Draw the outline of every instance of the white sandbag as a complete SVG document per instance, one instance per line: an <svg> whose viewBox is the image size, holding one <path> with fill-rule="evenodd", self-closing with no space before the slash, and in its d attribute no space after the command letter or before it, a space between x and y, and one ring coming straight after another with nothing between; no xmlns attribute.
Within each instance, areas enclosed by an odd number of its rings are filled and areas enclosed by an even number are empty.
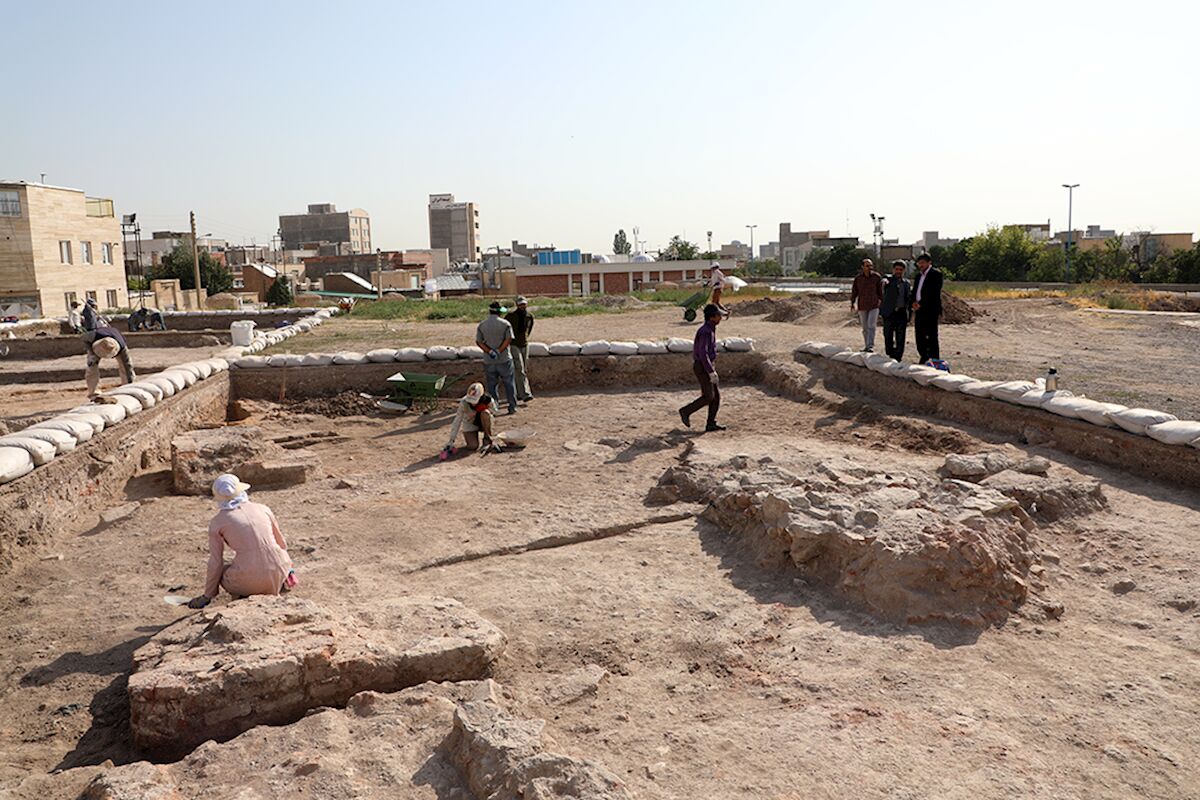
<svg viewBox="0 0 1200 800"><path fill-rule="evenodd" d="M814 341L801 342L797 349L801 352L814 355L821 355L823 347L829 346L827 342Z"/></svg>
<svg viewBox="0 0 1200 800"><path fill-rule="evenodd" d="M335 365L355 365L369 363L364 354L352 351L342 351L333 355L332 363Z"/></svg>
<svg viewBox="0 0 1200 800"><path fill-rule="evenodd" d="M148 409L154 406L157 402L155 395L148 391L133 386L125 385L109 390L105 393L107 396L120 397L120 396L131 397L141 404L142 409Z"/></svg>
<svg viewBox="0 0 1200 800"><path fill-rule="evenodd" d="M832 356L832 360L857 366L865 366L865 360L866 354L860 351L844 350Z"/></svg>
<svg viewBox="0 0 1200 800"><path fill-rule="evenodd" d="M1017 399L1017 403L1026 406L1040 408L1045 403L1055 397L1068 397L1073 396L1071 392L1065 390L1061 390L1054 392L1048 392L1039 387L1027 392Z"/></svg>
<svg viewBox="0 0 1200 800"><path fill-rule="evenodd" d="M396 361L396 349L378 348L369 351L365 353L368 361L372 363L388 363Z"/></svg>
<svg viewBox="0 0 1200 800"><path fill-rule="evenodd" d="M35 466L41 466L52 460L57 453L56 444L31 436L11 436L0 437L0 447L15 447L23 449L29 454Z"/></svg>
<svg viewBox="0 0 1200 800"><path fill-rule="evenodd" d="M637 344L637 351L639 355L652 355L665 354L669 352L666 343L659 341L639 341Z"/></svg>
<svg viewBox="0 0 1200 800"><path fill-rule="evenodd" d="M152 394L157 402L161 402L164 398L164 394L161 388L155 384L141 381L140 381L125 385L141 389Z"/></svg>
<svg viewBox="0 0 1200 800"><path fill-rule="evenodd" d="M169 397L174 395L176 391L175 385L171 380L160 375L153 375L141 379L141 382L152 384L158 387L163 393L163 397Z"/></svg>
<svg viewBox="0 0 1200 800"><path fill-rule="evenodd" d="M580 348L580 355L590 356L601 355L608 355L610 344L607 340L592 340L582 344Z"/></svg>
<svg viewBox="0 0 1200 800"><path fill-rule="evenodd" d="M60 430L73 436L78 444L91 440L95 432L93 426L82 420L68 415L63 415L35 425L24 430L43 429Z"/></svg>
<svg viewBox="0 0 1200 800"><path fill-rule="evenodd" d="M165 371L143 378L145 380L161 379L166 381L172 386L172 393L179 391L185 388L189 385L184 376L188 373L178 370Z"/></svg>
<svg viewBox="0 0 1200 800"><path fill-rule="evenodd" d="M206 360L206 362L210 367L213 374L227 370L229 365L227 359L223 357L218 356Z"/></svg>
<svg viewBox="0 0 1200 800"><path fill-rule="evenodd" d="M1177 416L1164 412L1142 408L1128 408L1122 411L1112 412L1107 416L1120 427L1132 433L1146 435L1146 430L1149 426L1177 420Z"/></svg>
<svg viewBox="0 0 1200 800"><path fill-rule="evenodd" d="M118 394L106 393L103 397L121 406L125 409L127 417L139 413L144 408L141 402L138 398L125 394Z"/></svg>
<svg viewBox="0 0 1200 800"><path fill-rule="evenodd" d="M992 389L991 394L992 398L1016 404L1023 395L1032 390L1038 388L1034 382L1028 381L1007 381L999 384Z"/></svg>
<svg viewBox="0 0 1200 800"><path fill-rule="evenodd" d="M672 353L691 353L693 350L693 342L684 338L676 337L670 337L667 342L668 351Z"/></svg>
<svg viewBox="0 0 1200 800"><path fill-rule="evenodd" d="M34 463L31 456L25 449L17 447L0 446L0 484L6 483L28 474L34 469Z"/></svg>
<svg viewBox="0 0 1200 800"><path fill-rule="evenodd" d="M621 341L609 342L608 352L613 355L628 356L638 354L638 346L635 342Z"/></svg>
<svg viewBox="0 0 1200 800"><path fill-rule="evenodd" d="M1042 409L1060 416L1076 419L1080 419L1080 409L1094 402L1086 398L1071 396L1060 391L1055 393L1041 404Z"/></svg>
<svg viewBox="0 0 1200 800"><path fill-rule="evenodd" d="M717 352L720 353L729 352L729 351L726 345L725 340L719 339L715 341L715 347Z"/></svg>
<svg viewBox="0 0 1200 800"><path fill-rule="evenodd" d="M930 367L918 365L909 365L901 374L905 377L923 386L927 386L934 380L949 373Z"/></svg>
<svg viewBox="0 0 1200 800"><path fill-rule="evenodd" d="M458 358L458 348L446 346L434 346L426 349L426 357L431 360L453 360Z"/></svg>
<svg viewBox="0 0 1200 800"><path fill-rule="evenodd" d="M232 362L231 367L236 369L257 368L268 367L268 357L255 355L250 355L239 358Z"/></svg>
<svg viewBox="0 0 1200 800"><path fill-rule="evenodd" d="M37 439L50 444L55 448L56 455L68 452L76 447L76 440L74 436L62 430L47 428L28 428L0 438L0 446L4 445L5 441L9 439Z"/></svg>
<svg viewBox="0 0 1200 800"><path fill-rule="evenodd" d="M501 432L496 435L496 438L506 444L522 447L527 446L530 440L536 436L536 430L527 427Z"/></svg>
<svg viewBox="0 0 1200 800"><path fill-rule="evenodd" d="M991 398L991 391L1002 382L998 381L985 381L973 380L972 382L964 384L959 387L959 392L970 396L987 398Z"/></svg>
<svg viewBox="0 0 1200 800"><path fill-rule="evenodd" d="M1116 427L1116 423L1111 419L1110 415L1115 412L1127 410L1127 406L1119 404L1102 402L1081 398L1075 409L1078 418L1095 425L1106 427Z"/></svg>
<svg viewBox="0 0 1200 800"><path fill-rule="evenodd" d="M424 348L401 348L396 351L396 360L400 362L420 362L426 360L426 352Z"/></svg>
<svg viewBox="0 0 1200 800"><path fill-rule="evenodd" d="M470 345L468 346L458 348L458 357L462 359L480 360L484 359L485 355L481 348L476 345Z"/></svg>
<svg viewBox="0 0 1200 800"><path fill-rule="evenodd" d="M94 434L98 434L104 430L106 423L105 418L98 414L83 412L76 413L70 412L62 416L68 416L73 419L76 419L91 426Z"/></svg>
<svg viewBox="0 0 1200 800"><path fill-rule="evenodd" d="M197 370L201 380L206 379L211 376L213 369L206 361L194 361L180 366L187 367L191 367Z"/></svg>
<svg viewBox="0 0 1200 800"><path fill-rule="evenodd" d="M929 384L935 387L946 391L955 392L960 392L964 385L977 382L973 378L960 374L944 373L943 375L933 378Z"/></svg>
<svg viewBox="0 0 1200 800"><path fill-rule="evenodd" d="M883 373L891 369L896 362L890 357L883 354L873 353L864 355L864 366L874 371Z"/></svg>
<svg viewBox="0 0 1200 800"><path fill-rule="evenodd" d="M272 355L268 357L268 366L275 368L291 367L300 366L303 357L299 354L285 353Z"/></svg>
<svg viewBox="0 0 1200 800"><path fill-rule="evenodd" d="M571 341L559 341L549 345L548 350L551 355L560 356L570 356L579 355L581 346L577 342Z"/></svg>
<svg viewBox="0 0 1200 800"><path fill-rule="evenodd" d="M333 355L325 353L309 353L302 356L300 366L326 366L332 364Z"/></svg>
<svg viewBox="0 0 1200 800"><path fill-rule="evenodd" d="M71 415L80 414L94 414L100 416L104 421L106 427L117 424L125 419L127 414L124 406L116 403L100 403L80 406L70 410L66 413Z"/></svg>
<svg viewBox="0 0 1200 800"><path fill-rule="evenodd" d="M1147 426L1145 432L1149 437L1166 444L1177 445L1194 445L1200 448L1200 422L1188 420L1171 420Z"/></svg>
<svg viewBox="0 0 1200 800"><path fill-rule="evenodd" d="M818 354L826 358L831 358L835 355L846 350L843 346L835 344L821 343L816 349Z"/></svg>
<svg viewBox="0 0 1200 800"><path fill-rule="evenodd" d="M727 350L731 352L749 352L753 350L753 339L744 337L728 337L722 340Z"/></svg>
<svg viewBox="0 0 1200 800"><path fill-rule="evenodd" d="M197 382L197 378L195 374L186 370L176 368L172 368L157 374L182 385L178 391L189 386L193 385Z"/></svg>
<svg viewBox="0 0 1200 800"><path fill-rule="evenodd" d="M191 375L194 382L202 379L202 374L198 366L194 362L190 362L170 367L174 371L184 372Z"/></svg>
<svg viewBox="0 0 1200 800"><path fill-rule="evenodd" d="M542 357L550 355L550 350L547 344L539 342L533 342L528 344L528 353L530 357Z"/></svg>

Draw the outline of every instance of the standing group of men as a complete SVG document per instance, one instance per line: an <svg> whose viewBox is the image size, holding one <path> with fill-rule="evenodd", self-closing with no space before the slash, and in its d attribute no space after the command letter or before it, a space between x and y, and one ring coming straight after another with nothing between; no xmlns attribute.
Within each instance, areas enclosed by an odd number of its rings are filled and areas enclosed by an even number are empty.
<svg viewBox="0 0 1200 800"><path fill-rule="evenodd" d="M854 279L851 291L851 308L857 312L861 321L865 352L873 352L877 325L882 321L886 354L898 361L903 359L908 323L912 320L919 363L940 359L938 325L942 310L942 295L943 277L941 271L933 267L931 255L922 252L916 259L918 271L909 285L905 277L906 263L902 260L893 261L891 274L885 279L875 271L872 259L863 259L861 273Z"/></svg>

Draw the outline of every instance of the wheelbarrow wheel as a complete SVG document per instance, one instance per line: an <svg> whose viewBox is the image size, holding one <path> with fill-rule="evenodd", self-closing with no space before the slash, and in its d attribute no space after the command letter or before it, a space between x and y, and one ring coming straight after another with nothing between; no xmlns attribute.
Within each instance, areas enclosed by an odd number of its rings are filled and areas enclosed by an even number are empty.
<svg viewBox="0 0 1200 800"><path fill-rule="evenodd" d="M695 321L697 314L696 310L692 308L689 308L684 311L684 317L685 321L690 322Z"/></svg>

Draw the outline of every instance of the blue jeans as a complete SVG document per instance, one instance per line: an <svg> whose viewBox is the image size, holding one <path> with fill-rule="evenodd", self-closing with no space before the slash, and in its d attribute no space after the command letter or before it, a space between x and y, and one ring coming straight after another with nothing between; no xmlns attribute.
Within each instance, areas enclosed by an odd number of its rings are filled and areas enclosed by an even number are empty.
<svg viewBox="0 0 1200 800"><path fill-rule="evenodd" d="M484 358L486 390L489 396L499 402L499 397L497 393L499 381L503 381L507 401L510 412L517 408L517 396L515 384L513 365L511 358L494 361Z"/></svg>

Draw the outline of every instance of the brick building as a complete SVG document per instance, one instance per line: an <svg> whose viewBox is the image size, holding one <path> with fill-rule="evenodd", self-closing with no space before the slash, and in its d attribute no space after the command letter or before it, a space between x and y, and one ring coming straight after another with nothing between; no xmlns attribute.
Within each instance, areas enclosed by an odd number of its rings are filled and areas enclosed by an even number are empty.
<svg viewBox="0 0 1200 800"><path fill-rule="evenodd" d="M36 316L66 315L71 302L95 298L102 309L128 306L125 271L121 249L121 231L111 200L88 197L80 190L19 181L0 183L0 313Z"/></svg>
<svg viewBox="0 0 1200 800"><path fill-rule="evenodd" d="M554 295L587 296L595 294L618 294L627 293L662 282L693 282L706 280L711 261L706 260L656 262L646 257L646 261L596 262L574 265L539 265L517 266L516 291L525 295ZM728 272L736 267L734 259L719 259L722 269Z"/></svg>

